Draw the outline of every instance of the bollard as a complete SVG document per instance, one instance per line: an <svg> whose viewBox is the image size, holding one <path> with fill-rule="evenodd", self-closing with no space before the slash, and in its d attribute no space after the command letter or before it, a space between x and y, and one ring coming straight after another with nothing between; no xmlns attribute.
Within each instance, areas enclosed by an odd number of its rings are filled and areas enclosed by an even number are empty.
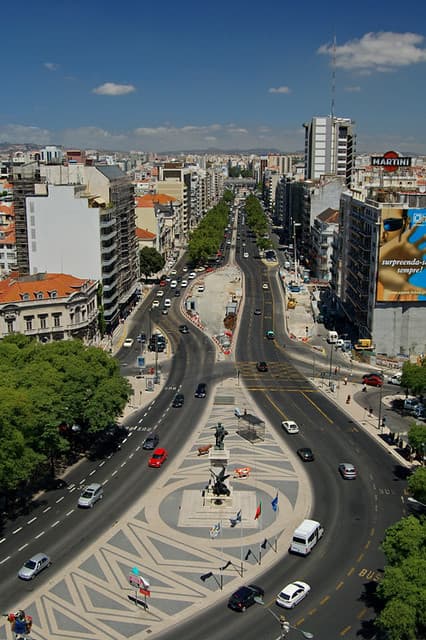
<svg viewBox="0 0 426 640"><path fill-rule="evenodd" d="M348 395L346 400L346 404L350 404L351 400L351 395Z"/></svg>

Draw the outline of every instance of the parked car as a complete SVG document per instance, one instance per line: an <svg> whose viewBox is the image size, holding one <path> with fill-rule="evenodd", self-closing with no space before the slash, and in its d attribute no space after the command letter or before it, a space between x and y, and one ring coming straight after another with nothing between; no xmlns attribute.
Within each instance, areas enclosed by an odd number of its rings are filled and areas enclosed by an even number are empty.
<svg viewBox="0 0 426 640"><path fill-rule="evenodd" d="M134 341L132 338L126 338L123 343L123 347L129 348L130 347L133 345Z"/></svg>
<svg viewBox="0 0 426 640"><path fill-rule="evenodd" d="M199 293L203 293L205 290L205 286L203 285L199 285L197 288L197 292Z"/></svg>
<svg viewBox="0 0 426 640"><path fill-rule="evenodd" d="M173 408L181 408L184 404L184 394L180 393L179 393L175 395L172 405Z"/></svg>
<svg viewBox="0 0 426 640"><path fill-rule="evenodd" d="M157 446L159 442L159 436L154 433L150 433L145 439L143 445L143 449L146 450L154 450Z"/></svg>
<svg viewBox="0 0 426 640"><path fill-rule="evenodd" d="M189 332L188 326L185 324L183 324L179 326L179 331L183 334L188 334Z"/></svg>
<svg viewBox="0 0 426 640"><path fill-rule="evenodd" d="M414 415L417 407L421 404L419 399L415 398L406 398L404 401L403 408L405 412L409 414Z"/></svg>
<svg viewBox="0 0 426 640"><path fill-rule="evenodd" d="M171 306L171 300L170 298L166 298L164 301L164 307L167 308Z"/></svg>
<svg viewBox="0 0 426 640"><path fill-rule="evenodd" d="M258 363L257 361L256 367L259 372L268 372L268 366L266 362L264 361L259 361Z"/></svg>
<svg viewBox="0 0 426 640"><path fill-rule="evenodd" d="M238 611L245 612L247 608L251 606L256 602L254 597L258 597L262 598L264 595L264 590L260 587L251 583L250 585L241 587L236 591L232 594L228 601L228 607L234 610Z"/></svg>
<svg viewBox="0 0 426 640"><path fill-rule="evenodd" d="M188 275L188 279L191 280L196 278L196 273L194 272L190 272Z"/></svg>
<svg viewBox="0 0 426 640"><path fill-rule="evenodd" d="M78 500L78 506L84 508L93 508L97 501L103 498L103 486L97 483L93 483L84 488L84 489Z"/></svg>
<svg viewBox="0 0 426 640"><path fill-rule="evenodd" d="M357 471L355 467L352 463L340 463L338 467L338 469L342 477L345 479L351 480L352 479L356 479L357 475Z"/></svg>
<svg viewBox="0 0 426 640"><path fill-rule="evenodd" d="M21 568L18 573L18 577L24 580L31 580L37 576L40 572L51 565L51 560L46 554L42 553L37 553L28 560Z"/></svg>
<svg viewBox="0 0 426 640"><path fill-rule="evenodd" d="M379 387L383 386L383 377L379 374L374 373L370 374L367 374L363 376L362 381L363 384L369 386Z"/></svg>
<svg viewBox="0 0 426 640"><path fill-rule="evenodd" d="M295 582L288 584L278 595L276 599L276 604L282 607L287 608L294 608L298 604L310 593L311 587L307 583L300 581L295 581Z"/></svg>
<svg viewBox="0 0 426 640"><path fill-rule="evenodd" d="M159 289L156 293L156 297L163 297L164 295L164 291L163 289Z"/></svg>
<svg viewBox="0 0 426 640"><path fill-rule="evenodd" d="M401 384L402 374L400 373L398 373L393 375L388 378L388 383L391 384L395 385L399 385Z"/></svg>
<svg viewBox="0 0 426 640"><path fill-rule="evenodd" d="M265 337L269 340L273 340L275 339L275 335L273 330L268 330L267 332L266 330Z"/></svg>
<svg viewBox="0 0 426 640"><path fill-rule="evenodd" d="M181 288L186 288L188 283L187 280L183 279L181 282Z"/></svg>
<svg viewBox="0 0 426 640"><path fill-rule="evenodd" d="M158 299L154 299L152 303L152 308L155 309L153 308L158 308L160 303Z"/></svg>
<svg viewBox="0 0 426 640"><path fill-rule="evenodd" d="M292 434L296 434L300 431L299 427L296 422L291 420L286 420L288 421L282 421L281 425L287 433Z"/></svg>
<svg viewBox="0 0 426 640"><path fill-rule="evenodd" d="M206 383L199 383L196 389L195 393L195 397L198 398L205 398L206 396L207 391L207 387Z"/></svg>
<svg viewBox="0 0 426 640"><path fill-rule="evenodd" d="M305 462L315 461L314 460L314 455L313 451L309 448L308 447L304 447L297 450L297 453L301 459Z"/></svg>
<svg viewBox="0 0 426 640"><path fill-rule="evenodd" d="M148 466L153 468L157 468L161 467L163 463L167 460L168 455L166 449L162 448L158 448L156 449L155 449L150 459L149 458Z"/></svg>
<svg viewBox="0 0 426 640"><path fill-rule="evenodd" d="M263 283L262 285L262 289L264 290L268 290L269 288L269 287L268 283Z"/></svg>
<svg viewBox="0 0 426 640"><path fill-rule="evenodd" d="M176 297L180 297L181 294L180 289L175 289L174 296Z"/></svg>

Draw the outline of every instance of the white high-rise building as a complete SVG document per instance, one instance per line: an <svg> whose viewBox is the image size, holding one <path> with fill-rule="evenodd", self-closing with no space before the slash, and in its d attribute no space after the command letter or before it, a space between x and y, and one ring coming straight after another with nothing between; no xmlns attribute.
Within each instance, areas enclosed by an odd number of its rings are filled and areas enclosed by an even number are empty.
<svg viewBox="0 0 426 640"><path fill-rule="evenodd" d="M308 123L304 123L305 133L305 179L312 180L331 175L343 177L347 186L350 186L355 157L355 137L353 129L354 123L351 119L328 116L326 117L315 117Z"/></svg>

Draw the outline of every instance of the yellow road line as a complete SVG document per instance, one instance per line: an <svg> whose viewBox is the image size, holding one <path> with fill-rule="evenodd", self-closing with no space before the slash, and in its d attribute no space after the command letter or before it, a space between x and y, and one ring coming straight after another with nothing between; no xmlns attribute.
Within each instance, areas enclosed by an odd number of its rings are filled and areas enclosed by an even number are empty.
<svg viewBox="0 0 426 640"><path fill-rule="evenodd" d="M341 589L344 584L343 580L342 582L341 580L337 585L336 587L336 591L340 589Z"/></svg>
<svg viewBox="0 0 426 640"><path fill-rule="evenodd" d="M339 635L342 636L344 636L350 631L351 627L352 626L348 626L346 627L341 631Z"/></svg>
<svg viewBox="0 0 426 640"><path fill-rule="evenodd" d="M305 393L303 392L302 394L308 402L310 402L325 419L331 424L333 424L333 420L330 419L320 408L315 402L308 397L307 397Z"/></svg>
<svg viewBox="0 0 426 640"><path fill-rule="evenodd" d="M358 562L359 562L363 559L364 555L364 553L362 553L358 556L357 561Z"/></svg>
<svg viewBox="0 0 426 640"><path fill-rule="evenodd" d="M323 605L327 603L330 598L330 596L328 595L326 596L320 601L320 605Z"/></svg>
<svg viewBox="0 0 426 640"><path fill-rule="evenodd" d="M353 566L347 573L347 576L351 576L354 573L355 569Z"/></svg>
<svg viewBox="0 0 426 640"><path fill-rule="evenodd" d="M365 607L364 610L363 608L357 616L357 619L362 619L366 614L368 610Z"/></svg>

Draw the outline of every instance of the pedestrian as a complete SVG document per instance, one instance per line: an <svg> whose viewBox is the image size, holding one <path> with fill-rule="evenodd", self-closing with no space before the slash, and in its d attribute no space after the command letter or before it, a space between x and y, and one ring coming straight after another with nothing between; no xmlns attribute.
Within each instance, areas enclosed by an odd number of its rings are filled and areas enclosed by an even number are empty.
<svg viewBox="0 0 426 640"><path fill-rule="evenodd" d="M362 392L366 392L367 391L367 387L364 383L362 390Z"/></svg>
<svg viewBox="0 0 426 640"><path fill-rule="evenodd" d="M348 379L346 375L344 378L344 385L347 385L348 381Z"/></svg>
<svg viewBox="0 0 426 640"><path fill-rule="evenodd" d="M348 395L346 400L346 404L350 404L351 400L351 395Z"/></svg>
<svg viewBox="0 0 426 640"><path fill-rule="evenodd" d="M338 370L338 369L336 366L334 370L334 375L337 376Z"/></svg>
<svg viewBox="0 0 426 640"><path fill-rule="evenodd" d="M373 412L373 411L372 407L369 407L369 415L372 416Z"/></svg>

